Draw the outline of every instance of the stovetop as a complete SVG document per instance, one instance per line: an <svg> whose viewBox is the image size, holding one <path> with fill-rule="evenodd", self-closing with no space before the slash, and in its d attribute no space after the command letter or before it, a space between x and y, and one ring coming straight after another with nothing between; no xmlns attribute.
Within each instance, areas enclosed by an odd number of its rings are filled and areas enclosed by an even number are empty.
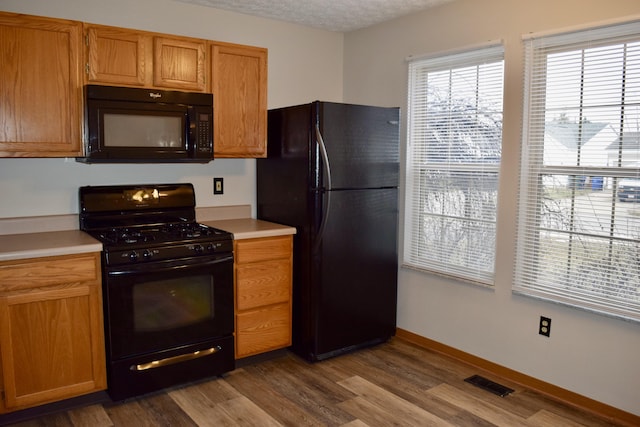
<svg viewBox="0 0 640 427"><path fill-rule="evenodd" d="M206 225L194 222L186 223L173 223L132 227L116 227L100 230L95 230L90 233L103 243L112 247L132 247L132 245L143 246L146 244L153 244L184 241L210 241L221 240L230 238L229 233Z"/></svg>
<svg viewBox="0 0 640 427"><path fill-rule="evenodd" d="M106 265L116 265L155 261L162 261L215 255L233 250L233 234L199 223L195 221L195 194L192 184L180 184L158 184L81 187L79 191L80 217L80 229L88 233L103 243L103 254Z"/></svg>

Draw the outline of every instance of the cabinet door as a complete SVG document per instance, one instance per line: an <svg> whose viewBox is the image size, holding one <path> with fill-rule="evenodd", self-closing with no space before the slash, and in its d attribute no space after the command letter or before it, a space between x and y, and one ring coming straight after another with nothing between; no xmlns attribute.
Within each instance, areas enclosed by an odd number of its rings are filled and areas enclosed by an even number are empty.
<svg viewBox="0 0 640 427"><path fill-rule="evenodd" d="M4 407L8 410L16 410L106 389L106 383L101 293L99 274L99 253L83 256L60 257L4 263L0 266L0 353L4 391Z"/></svg>
<svg viewBox="0 0 640 427"><path fill-rule="evenodd" d="M147 81L147 61L146 56L150 47L150 37L141 32L111 27L92 25L85 25L87 41L87 83L102 83L118 85L125 85L144 86Z"/></svg>
<svg viewBox="0 0 640 427"><path fill-rule="evenodd" d="M154 86L187 90L204 91L206 87L205 84L206 64L205 60L206 42L198 40L180 39L161 37L155 37L154 42L154 69L153 78Z"/></svg>
<svg viewBox="0 0 640 427"><path fill-rule="evenodd" d="M291 311L290 304L285 303L274 305L266 306L259 309L240 313L236 317L236 327L239 331L236 335L236 358L241 358L283 348L291 345Z"/></svg>
<svg viewBox="0 0 640 427"><path fill-rule="evenodd" d="M223 45L213 44L212 49L212 90L214 97L214 157L234 157L239 158L266 157L267 105L267 49L233 45Z"/></svg>
<svg viewBox="0 0 640 427"><path fill-rule="evenodd" d="M78 22L36 17L0 12L0 157L71 157L81 155L81 113L82 109L81 66L81 46L82 24Z"/></svg>

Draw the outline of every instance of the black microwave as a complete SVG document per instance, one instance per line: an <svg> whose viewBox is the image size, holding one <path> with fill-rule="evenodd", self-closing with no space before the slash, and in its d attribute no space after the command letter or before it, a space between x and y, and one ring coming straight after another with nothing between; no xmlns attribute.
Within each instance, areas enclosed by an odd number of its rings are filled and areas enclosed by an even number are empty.
<svg viewBox="0 0 640 427"><path fill-rule="evenodd" d="M76 159L85 163L172 163L181 162L206 163L213 160L213 94L176 91L94 85L86 85L84 89L85 110L84 127L84 156Z"/></svg>

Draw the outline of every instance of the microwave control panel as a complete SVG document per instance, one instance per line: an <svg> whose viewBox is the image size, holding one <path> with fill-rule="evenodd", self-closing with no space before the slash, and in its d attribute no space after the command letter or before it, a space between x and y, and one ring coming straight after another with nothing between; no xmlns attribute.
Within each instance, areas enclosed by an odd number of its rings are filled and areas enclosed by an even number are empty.
<svg viewBox="0 0 640 427"><path fill-rule="evenodd" d="M189 140L192 141L193 157L198 158L213 158L213 112L211 107L189 107L190 123L190 136Z"/></svg>
<svg viewBox="0 0 640 427"><path fill-rule="evenodd" d="M210 115L206 113L200 113L198 119L198 127L197 146L197 150L203 152L211 152L212 148L212 143L211 122Z"/></svg>

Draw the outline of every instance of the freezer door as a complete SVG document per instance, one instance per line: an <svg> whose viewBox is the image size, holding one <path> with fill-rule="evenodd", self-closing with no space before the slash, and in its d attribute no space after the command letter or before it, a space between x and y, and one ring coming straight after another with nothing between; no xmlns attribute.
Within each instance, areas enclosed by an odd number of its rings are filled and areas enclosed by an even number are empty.
<svg viewBox="0 0 640 427"><path fill-rule="evenodd" d="M314 358L318 360L369 343L384 341L395 334L397 287L397 189L373 189L330 191L330 211L321 239L318 243L315 260L317 270L315 288L317 315Z"/></svg>
<svg viewBox="0 0 640 427"><path fill-rule="evenodd" d="M257 210L258 218L297 227L299 232L311 224L314 207L310 205L309 190L312 186L310 182L312 174L309 157L310 153L309 146L311 134L312 121L311 104L297 106L271 110L268 113L268 158L257 159L256 167L257 177Z"/></svg>
<svg viewBox="0 0 640 427"><path fill-rule="evenodd" d="M320 169L322 174L322 188L330 189L397 187L399 174L399 109L336 103L318 102L318 131L316 136L319 161L324 163L325 159L321 151L323 142L328 160L329 168L324 164Z"/></svg>

